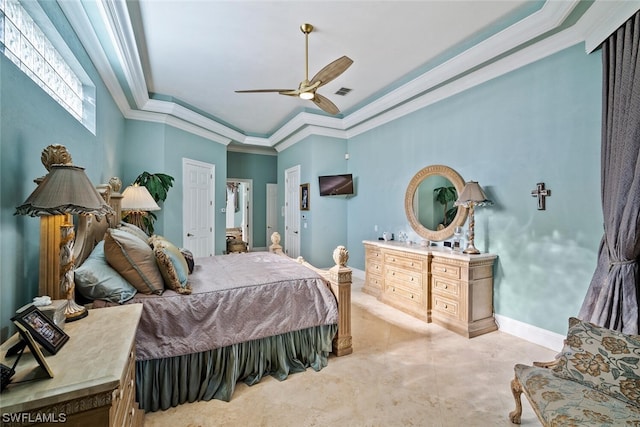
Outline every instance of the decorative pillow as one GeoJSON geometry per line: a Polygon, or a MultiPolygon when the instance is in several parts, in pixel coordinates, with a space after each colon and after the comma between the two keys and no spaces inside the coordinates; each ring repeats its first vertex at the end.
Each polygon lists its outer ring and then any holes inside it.
{"type": "Polygon", "coordinates": [[[184,248],[180,248],[180,251],[184,258],[188,266],[189,275],[190,274],[192,274],[194,270],[195,264],[194,258],[192,252],[189,250],[184,248]]]}
{"type": "Polygon", "coordinates": [[[112,228],[107,230],[105,237],[105,255],[108,263],[141,293],[148,294],[161,294],[164,290],[164,282],[156,261],[154,253],[150,246],[142,241],[131,233],[117,229],[112,228]]]}
{"type": "Polygon", "coordinates": [[[83,264],[76,269],[74,274],[76,287],[82,296],[93,300],[99,299],[121,304],[131,299],[138,291],[107,263],[104,251],[104,241],[100,241],[83,264]]]}
{"type": "Polygon", "coordinates": [[[569,322],[569,329],[563,350],[558,357],[559,363],[553,370],[556,376],[576,381],[631,404],[640,407],[640,337],[627,335],[570,317],[569,322]]]}
{"type": "Polygon", "coordinates": [[[137,226],[133,224],[128,223],[124,221],[120,221],[120,229],[124,231],[128,232],[140,238],[143,242],[148,243],[149,241],[149,236],[141,229],[137,226]]]}
{"type": "Polygon", "coordinates": [[[187,262],[177,247],[169,241],[163,237],[154,235],[151,239],[154,254],[166,286],[175,291],[181,294],[190,294],[192,290],[190,284],[188,284],[188,276],[189,272],[187,262]]]}

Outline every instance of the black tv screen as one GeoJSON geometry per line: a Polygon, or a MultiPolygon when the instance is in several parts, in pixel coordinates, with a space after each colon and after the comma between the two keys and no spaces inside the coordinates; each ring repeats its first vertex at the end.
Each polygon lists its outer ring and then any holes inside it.
{"type": "Polygon", "coordinates": [[[340,175],[319,176],[319,186],[320,196],[343,195],[350,195],[354,194],[354,190],[352,174],[342,174],[340,175]]]}

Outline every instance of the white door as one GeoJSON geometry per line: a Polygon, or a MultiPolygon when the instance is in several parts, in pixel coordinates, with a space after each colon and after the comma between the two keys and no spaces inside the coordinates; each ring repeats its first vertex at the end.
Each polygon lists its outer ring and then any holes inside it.
{"type": "Polygon", "coordinates": [[[215,165],[194,160],[183,158],[183,246],[191,251],[195,257],[212,256],[215,251],[214,217],[215,211],[214,201],[215,189],[215,165]]]}
{"type": "Polygon", "coordinates": [[[277,200],[278,188],[277,184],[271,184],[267,183],[266,186],[266,244],[268,248],[271,244],[271,234],[278,231],[278,213],[277,200]]]}
{"type": "Polygon", "coordinates": [[[300,256],[300,212],[299,205],[300,165],[285,170],[285,235],[284,250],[287,255],[293,258],[300,256]]]}

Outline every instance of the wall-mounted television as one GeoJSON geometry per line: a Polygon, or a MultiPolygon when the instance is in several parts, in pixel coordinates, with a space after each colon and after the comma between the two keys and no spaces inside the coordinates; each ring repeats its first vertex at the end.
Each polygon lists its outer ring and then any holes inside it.
{"type": "Polygon", "coordinates": [[[335,175],[319,176],[319,188],[320,196],[347,195],[354,195],[354,189],[352,174],[343,174],[339,175],[335,175]]]}

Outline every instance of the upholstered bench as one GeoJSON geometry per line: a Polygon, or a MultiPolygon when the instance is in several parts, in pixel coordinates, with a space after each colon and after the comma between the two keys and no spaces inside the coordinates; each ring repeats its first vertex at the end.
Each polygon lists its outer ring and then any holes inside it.
{"type": "Polygon", "coordinates": [[[522,411],[521,394],[524,393],[543,426],[640,426],[640,336],[627,335],[572,318],[569,321],[569,331],[562,351],[552,363],[536,363],[532,366],[517,364],[514,369],[515,377],[510,384],[517,408],[509,414],[511,422],[520,424],[522,411]]]}

